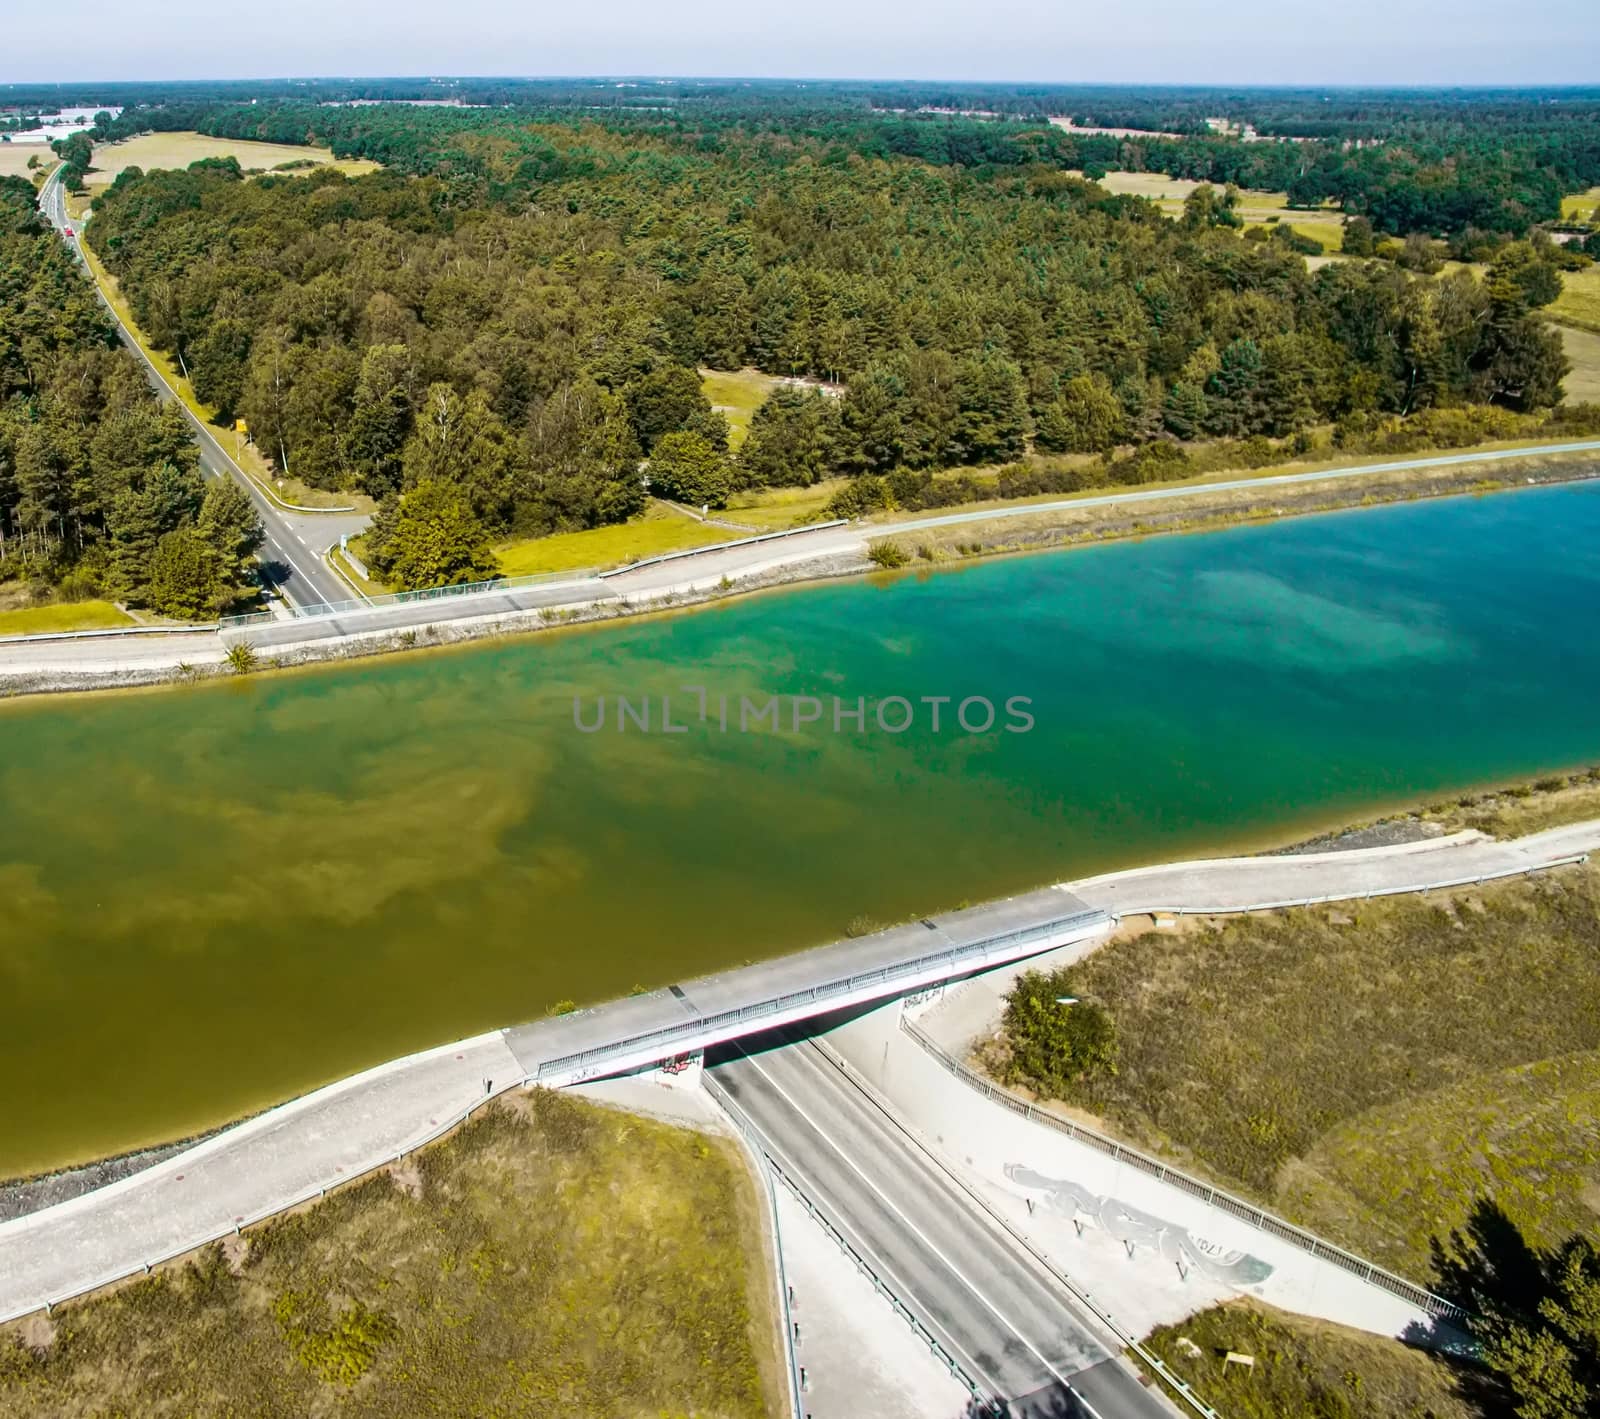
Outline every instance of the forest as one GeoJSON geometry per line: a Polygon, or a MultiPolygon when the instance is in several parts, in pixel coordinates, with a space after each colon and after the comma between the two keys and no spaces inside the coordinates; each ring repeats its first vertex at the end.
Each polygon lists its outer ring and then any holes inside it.
{"type": "Polygon", "coordinates": [[[346,156],[371,157],[407,171],[435,170],[442,158],[470,168],[484,150],[459,138],[494,128],[512,145],[528,122],[594,123],[705,146],[760,133],[783,134],[871,157],[903,156],[962,167],[1027,167],[1040,161],[1093,175],[1120,168],[1289,193],[1293,202],[1308,207],[1330,202],[1397,238],[1421,231],[1440,238],[1525,236],[1533,225],[1559,219],[1561,196],[1600,183],[1600,89],[1471,91],[1283,90],[870,82],[515,80],[463,79],[96,86],[75,97],[82,102],[128,105],[93,136],[113,139],[153,127],[299,142],[315,136],[346,156]],[[415,109],[397,126],[390,110],[360,107],[382,99],[475,107],[415,109]],[[1139,131],[1125,135],[1066,130],[1051,118],[1139,131]],[[1269,141],[1240,141],[1246,127],[1269,141]],[[1231,134],[1213,132],[1208,124],[1221,118],[1231,134]]]}
{"type": "MultiPolygon", "coordinates": [[[[1425,282],[1386,262],[1343,262],[1312,272],[1290,240],[1243,240],[1223,195],[1201,188],[1176,222],[1142,199],[1115,196],[1047,159],[981,167],[884,152],[772,122],[681,133],[600,121],[536,121],[502,111],[383,107],[325,108],[309,131],[303,110],[220,109],[208,126],[268,138],[315,138],[386,162],[389,170],[352,180],[334,172],[247,178],[232,161],[207,160],[184,172],[125,172],[97,199],[89,239],[122,283],[144,332],[175,359],[222,418],[245,418],[259,447],[296,479],[388,500],[371,548],[380,570],[394,571],[399,493],[470,548],[457,572],[481,572],[483,539],[589,527],[628,518],[652,491],[717,506],[734,486],[811,483],[834,474],[907,477],[942,468],[1010,464],[1025,454],[1170,453],[1176,440],[1290,438],[1314,426],[1467,405],[1529,410],[1559,404],[1565,357],[1537,310],[1559,294],[1561,253],[1544,238],[1501,245],[1484,281],[1466,270],[1425,282]],[[730,457],[726,424],[701,394],[696,367],[746,367],[843,386],[842,396],[781,386],[757,413],[747,443],[730,457]]],[[[1118,464],[1131,480],[1163,476],[1155,456],[1118,464]]]]}
{"type": "Polygon", "coordinates": [[[205,487],[198,469],[198,454],[176,404],[159,404],[131,355],[118,346],[110,320],[64,244],[35,212],[33,186],[22,179],[0,177],[0,581],[28,581],[70,599],[106,596],[168,616],[194,618],[214,613],[238,599],[260,536],[257,519],[242,490],[224,482],[205,487]]]}

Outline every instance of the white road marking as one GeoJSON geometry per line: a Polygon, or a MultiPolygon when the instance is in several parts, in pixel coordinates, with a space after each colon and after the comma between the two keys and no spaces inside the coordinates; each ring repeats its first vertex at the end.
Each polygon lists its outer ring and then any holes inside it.
{"type": "Polygon", "coordinates": [[[1070,1389],[1068,1379],[1027,1338],[1013,1321],[997,1308],[926,1235],[919,1229],[839,1146],[806,1110],[761,1066],[760,1061],[741,1048],[741,1053],[755,1069],[879,1199],[907,1228],[971,1293],[984,1307],[1030,1351],[1044,1368],[1062,1385],[1070,1389]]]}

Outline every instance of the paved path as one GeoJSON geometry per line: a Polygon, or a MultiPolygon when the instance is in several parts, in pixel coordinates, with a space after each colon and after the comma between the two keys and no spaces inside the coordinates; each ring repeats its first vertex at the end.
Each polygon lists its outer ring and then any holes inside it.
{"type": "MultiPolygon", "coordinates": [[[[309,618],[239,631],[221,639],[249,639],[260,646],[282,649],[448,622],[489,624],[537,607],[577,608],[624,597],[636,601],[704,593],[727,579],[736,582],[791,567],[862,558],[870,541],[929,529],[1069,510],[1182,499],[1226,491],[1345,479],[1383,472],[1495,462],[1559,453],[1600,452],[1600,440],[1521,450],[1481,452],[1261,477],[993,507],[876,524],[859,523],[796,534],[780,542],[710,547],[674,559],[610,575],[603,583],[587,576],[551,582],[532,589],[353,611],[333,618],[309,618]]],[[[0,644],[0,677],[51,672],[89,676],[189,663],[214,663],[222,658],[225,647],[185,645],[180,638],[149,638],[136,656],[125,643],[100,639],[66,642],[0,644]]],[[[262,517],[275,541],[267,556],[281,558],[320,592],[313,598],[285,588],[295,601],[345,601],[352,593],[324,564],[319,552],[357,524],[318,516],[297,520],[268,507],[262,517]]],[[[202,428],[197,434],[209,468],[227,459],[220,447],[207,453],[208,434],[202,428]]]]}
{"type": "Polygon", "coordinates": [[[1090,905],[1117,916],[1157,911],[1190,912],[1230,912],[1315,899],[1357,898],[1399,891],[1412,891],[1455,882],[1501,877],[1544,867],[1561,858],[1600,849],[1600,822],[1589,822],[1511,841],[1500,841],[1472,832],[1385,848],[1188,862],[1111,873],[1071,884],[1073,892],[1090,905]]]}
{"type": "MultiPolygon", "coordinates": [[[[1238,859],[1112,874],[1066,888],[1053,887],[869,936],[688,982],[680,992],[662,991],[411,1056],[297,1100],[111,1187],[0,1226],[0,1320],[26,1313],[228,1232],[236,1224],[297,1203],[411,1147],[481,1099],[487,1078],[496,1092],[581,1049],[605,1047],[626,1053],[630,1036],[808,989],[847,973],[983,940],[1039,921],[1060,919],[1085,902],[1112,911],[1188,905],[1207,911],[1262,895],[1280,899],[1290,885],[1307,897],[1427,884],[1490,871],[1526,871],[1600,844],[1600,820],[1508,843],[1474,839],[1311,856],[1238,859]]],[[[1057,932],[1030,944],[1047,950],[1065,937],[1057,932]]],[[[555,1082],[577,1077],[564,1068],[555,1082]]]]}

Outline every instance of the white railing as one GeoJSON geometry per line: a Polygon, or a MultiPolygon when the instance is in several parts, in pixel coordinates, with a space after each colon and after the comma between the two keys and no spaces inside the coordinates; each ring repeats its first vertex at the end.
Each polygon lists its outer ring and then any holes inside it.
{"type": "Polygon", "coordinates": [[[1086,910],[1013,931],[1001,933],[967,944],[836,979],[732,1009],[706,1015],[540,1062],[529,1080],[534,1083],[604,1062],[631,1057],[644,1050],[659,1050],[661,1058],[704,1042],[706,1036],[726,1027],[757,1023],[795,1008],[822,1004],[873,986],[889,986],[942,966],[952,975],[966,965],[989,955],[996,947],[1027,943],[1110,920],[1104,911],[1086,910]]]}

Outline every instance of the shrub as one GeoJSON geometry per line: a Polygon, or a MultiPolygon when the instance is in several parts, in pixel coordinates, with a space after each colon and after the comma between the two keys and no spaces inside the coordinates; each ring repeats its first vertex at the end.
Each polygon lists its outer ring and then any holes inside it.
{"type": "Polygon", "coordinates": [[[888,539],[882,539],[870,543],[868,549],[869,560],[875,565],[884,569],[894,569],[906,566],[910,559],[904,549],[895,541],[888,539]]]}
{"type": "Polygon", "coordinates": [[[1098,1075],[1116,1073],[1117,1042],[1115,1025],[1109,1013],[1095,1001],[1082,999],[1072,974],[1067,968],[1050,972],[1024,971],[1005,999],[1004,1026],[1011,1053],[1007,1068],[1008,1082],[1024,1082],[1044,1096],[1065,1097],[1073,1084],[1098,1075]]]}

